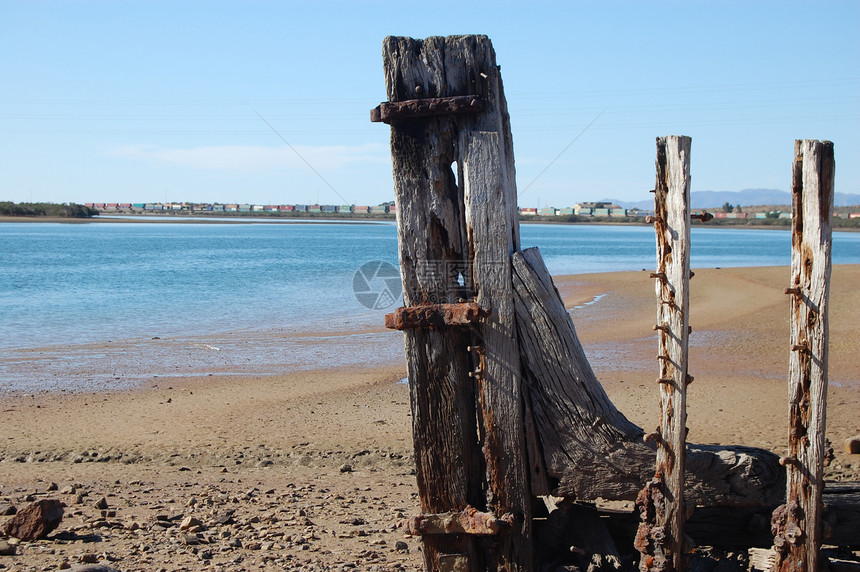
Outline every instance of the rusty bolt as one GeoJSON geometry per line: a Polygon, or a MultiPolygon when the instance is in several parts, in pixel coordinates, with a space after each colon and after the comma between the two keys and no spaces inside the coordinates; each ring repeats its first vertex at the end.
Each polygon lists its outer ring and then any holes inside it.
{"type": "Polygon", "coordinates": [[[653,330],[656,331],[662,331],[666,333],[671,333],[671,330],[668,324],[664,323],[662,324],[653,326],[653,330]]]}
{"type": "Polygon", "coordinates": [[[660,384],[673,384],[674,380],[670,378],[660,378],[656,381],[660,384]]]}
{"type": "Polygon", "coordinates": [[[779,462],[781,466],[793,465],[794,466],[800,466],[800,463],[796,456],[788,456],[786,457],[780,457],[779,462]]]}
{"type": "Polygon", "coordinates": [[[662,272],[657,272],[659,273],[650,273],[649,277],[652,278],[658,279],[662,281],[664,281],[667,279],[666,274],[662,272]]]}
{"type": "Polygon", "coordinates": [[[793,286],[795,287],[791,287],[785,288],[784,293],[786,294],[790,294],[800,296],[802,293],[801,288],[798,286],[793,286]]]}

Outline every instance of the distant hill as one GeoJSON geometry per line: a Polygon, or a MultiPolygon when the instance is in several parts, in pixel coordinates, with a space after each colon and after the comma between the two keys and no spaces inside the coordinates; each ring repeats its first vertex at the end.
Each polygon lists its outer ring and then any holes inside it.
{"type": "MultiPolygon", "coordinates": [[[[776,189],[745,189],[740,191],[695,191],[691,193],[691,207],[695,209],[716,208],[720,207],[727,202],[733,205],[747,206],[764,205],[791,205],[791,196],[789,192],[776,189]]],[[[632,202],[613,199],[601,199],[601,202],[611,202],[628,209],[635,208],[646,210],[653,209],[653,198],[645,200],[632,202]]],[[[860,205],[860,194],[837,193],[834,198],[834,207],[860,205]]]]}

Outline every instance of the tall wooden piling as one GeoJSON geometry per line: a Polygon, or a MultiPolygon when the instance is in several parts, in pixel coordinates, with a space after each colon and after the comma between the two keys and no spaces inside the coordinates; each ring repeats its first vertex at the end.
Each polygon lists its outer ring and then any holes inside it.
{"type": "Polygon", "coordinates": [[[788,455],[780,461],[786,466],[787,480],[786,504],[776,510],[773,517],[774,543],[779,556],[779,571],[813,572],[821,569],[823,464],[825,450],[826,402],[828,375],[828,301],[831,268],[831,225],[833,206],[835,164],[833,144],[829,141],[797,140],[795,144],[792,184],[792,237],[791,282],[785,293],[790,295],[789,425],[788,455]]]}
{"type": "Polygon", "coordinates": [[[388,37],[382,45],[388,100],[371,113],[371,120],[390,122],[400,258],[405,308],[391,317],[389,325],[405,332],[418,488],[423,515],[418,521],[430,521],[455,512],[468,519],[476,509],[500,526],[491,529],[470,527],[441,533],[434,527],[414,527],[423,534],[426,570],[532,570],[530,487],[527,471],[519,350],[514,319],[510,255],[519,248],[513,149],[501,79],[491,42],[486,36],[453,36],[419,39],[388,37]],[[400,321],[398,316],[421,318],[400,321]]]}
{"type": "Polygon", "coordinates": [[[685,569],[684,522],[684,489],[686,449],[686,387],[688,382],[687,361],[689,327],[690,159],[691,138],[683,136],[657,138],[657,147],[654,225],[657,245],[657,271],[653,274],[658,303],[657,323],[653,329],[658,332],[658,384],[661,401],[661,420],[658,432],[645,437],[657,443],[656,476],[641,492],[637,501],[642,519],[635,543],[641,552],[640,571],[680,571],[685,569]]]}

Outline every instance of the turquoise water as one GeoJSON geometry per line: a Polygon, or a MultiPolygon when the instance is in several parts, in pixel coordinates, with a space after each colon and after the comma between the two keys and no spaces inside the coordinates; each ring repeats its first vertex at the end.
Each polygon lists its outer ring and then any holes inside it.
{"type": "MultiPolygon", "coordinates": [[[[129,362],[119,377],[170,359],[166,340],[185,340],[183,347],[217,348],[204,353],[209,356],[218,353],[220,368],[238,368],[249,363],[313,364],[314,340],[328,332],[355,331],[355,347],[393,338],[359,332],[380,325],[387,309],[371,310],[359,303],[353,293],[354,272],[365,262],[379,260],[397,264],[396,228],[393,223],[363,224],[316,223],[312,224],[191,224],[103,223],[94,224],[0,223],[0,346],[6,365],[0,365],[0,384],[17,386],[18,377],[46,371],[47,361],[33,356],[78,354],[66,368],[52,363],[56,379],[85,369],[97,377],[113,363],[129,362]],[[86,351],[87,344],[117,344],[125,339],[125,349],[114,355],[105,355],[104,346],[86,351]],[[161,345],[135,357],[144,341],[161,345]],[[279,343],[265,346],[274,331],[283,338],[279,343]]],[[[654,268],[654,230],[644,226],[528,225],[521,227],[523,247],[538,246],[553,275],[654,268]]],[[[790,234],[782,231],[695,228],[692,237],[692,267],[789,265],[790,234]]],[[[834,233],[833,263],[860,263],[860,233],[834,233]]],[[[192,356],[182,361],[181,372],[212,369],[212,359],[197,360],[192,356]]],[[[370,357],[382,361],[402,350],[398,344],[370,357]]],[[[331,357],[337,363],[360,360],[347,354],[331,357]]]]}

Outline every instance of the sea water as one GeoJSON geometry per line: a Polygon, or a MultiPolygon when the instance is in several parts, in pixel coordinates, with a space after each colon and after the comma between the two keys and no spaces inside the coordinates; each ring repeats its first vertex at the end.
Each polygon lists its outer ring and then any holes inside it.
{"type": "MultiPolygon", "coordinates": [[[[393,223],[343,224],[331,222],[297,223],[223,222],[158,224],[129,222],[81,224],[45,223],[0,223],[0,388],[11,390],[122,387],[153,376],[282,371],[286,369],[382,364],[403,357],[398,333],[379,331],[383,318],[400,300],[389,300],[375,308],[366,307],[355,295],[356,273],[365,263],[378,261],[397,266],[396,228],[393,223]]],[[[653,228],[641,226],[552,225],[522,224],[522,247],[538,246],[551,273],[555,275],[654,268],[655,256],[653,228]]],[[[787,231],[714,228],[692,229],[692,267],[716,267],[789,265],[791,236],[787,231]]],[[[833,263],[860,263],[860,233],[834,233],[833,263]]]]}

